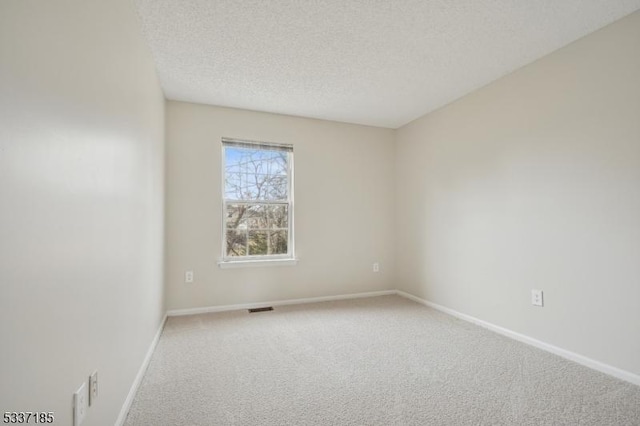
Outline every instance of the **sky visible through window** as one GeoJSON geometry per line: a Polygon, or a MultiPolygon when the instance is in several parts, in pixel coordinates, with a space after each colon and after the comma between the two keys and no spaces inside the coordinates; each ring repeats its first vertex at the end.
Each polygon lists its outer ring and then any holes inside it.
{"type": "Polygon", "coordinates": [[[231,200],[259,200],[263,201],[274,200],[286,200],[288,195],[287,174],[287,152],[272,151],[261,149],[254,149],[227,147],[225,151],[225,198],[231,200]]]}

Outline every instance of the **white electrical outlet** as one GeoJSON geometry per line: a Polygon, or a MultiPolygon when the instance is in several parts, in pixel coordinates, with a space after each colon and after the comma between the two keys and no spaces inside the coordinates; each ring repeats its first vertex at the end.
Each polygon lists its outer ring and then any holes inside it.
{"type": "Polygon", "coordinates": [[[73,426],[80,426],[82,423],[85,417],[88,405],[88,397],[87,388],[84,382],[79,389],[73,394],[74,415],[73,426]]]}
{"type": "Polygon", "coordinates": [[[98,372],[94,371],[91,375],[89,379],[89,406],[92,406],[97,398],[98,394],[98,372]]]}
{"type": "Polygon", "coordinates": [[[531,292],[531,301],[532,305],[542,307],[543,305],[543,292],[542,290],[532,289],[531,292]]]}
{"type": "Polygon", "coordinates": [[[379,264],[380,263],[377,262],[373,263],[373,272],[377,273],[378,271],[379,273],[379,264]]]}
{"type": "Polygon", "coordinates": [[[185,283],[193,283],[194,281],[194,272],[191,270],[189,270],[185,272],[185,283]]]}

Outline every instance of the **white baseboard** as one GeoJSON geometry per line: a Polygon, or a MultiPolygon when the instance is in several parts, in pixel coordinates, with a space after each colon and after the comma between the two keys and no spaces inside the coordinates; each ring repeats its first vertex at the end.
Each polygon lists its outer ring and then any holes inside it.
{"type": "Polygon", "coordinates": [[[167,316],[177,316],[229,311],[250,309],[268,306],[279,306],[297,304],[315,303],[320,302],[342,300],[388,295],[393,295],[397,294],[396,290],[379,291],[340,295],[315,297],[298,299],[292,299],[273,301],[258,302],[254,303],[229,305],[215,306],[195,308],[171,310],[167,311],[167,316]]]}
{"type": "Polygon", "coordinates": [[[151,343],[140,368],[136,376],[114,426],[122,426],[125,421],[139,387],[144,376],[161,335],[168,316],[165,314],[163,319],[151,343]]]}
{"type": "Polygon", "coordinates": [[[522,334],[493,324],[488,322],[423,299],[400,290],[396,290],[396,294],[437,310],[477,325],[508,337],[530,345],[554,354],[587,367],[636,385],[640,386],[640,376],[635,374],[570,351],[561,348],[522,334]]]}

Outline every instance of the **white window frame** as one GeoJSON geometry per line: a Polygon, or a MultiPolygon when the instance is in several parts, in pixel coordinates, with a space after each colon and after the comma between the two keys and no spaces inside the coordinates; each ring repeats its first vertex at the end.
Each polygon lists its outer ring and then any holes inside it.
{"type": "Polygon", "coordinates": [[[221,141],[221,193],[222,209],[221,232],[221,257],[217,264],[222,268],[229,268],[251,266],[281,266],[298,264],[295,256],[294,219],[294,158],[293,145],[275,143],[223,137],[221,141]],[[288,199],[284,201],[252,201],[227,199],[225,190],[226,172],[226,159],[225,150],[226,146],[243,146],[253,146],[267,150],[271,147],[275,149],[288,151],[287,169],[288,199]],[[227,256],[226,225],[228,204],[280,204],[288,206],[288,230],[287,253],[278,255],[232,256],[227,256]]]}

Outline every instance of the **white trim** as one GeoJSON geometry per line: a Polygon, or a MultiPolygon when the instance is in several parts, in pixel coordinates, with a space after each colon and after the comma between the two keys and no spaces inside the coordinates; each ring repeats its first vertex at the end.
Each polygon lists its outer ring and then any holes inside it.
{"type": "Polygon", "coordinates": [[[296,258],[295,243],[295,206],[294,199],[295,187],[294,156],[293,150],[289,152],[288,171],[288,185],[289,183],[288,192],[288,200],[289,204],[288,211],[288,228],[289,226],[288,235],[288,253],[292,258],[296,258]]]}
{"type": "Polygon", "coordinates": [[[226,220],[227,212],[225,200],[225,196],[226,192],[225,188],[226,180],[226,174],[225,147],[223,143],[220,144],[221,154],[221,187],[220,185],[221,193],[220,197],[221,203],[221,207],[222,213],[220,222],[221,238],[220,242],[221,244],[221,256],[224,256],[226,252],[226,220]]]}
{"type": "Polygon", "coordinates": [[[165,313],[160,325],[148,349],[144,359],[130,389],[126,399],[122,407],[118,417],[115,423],[115,426],[122,426],[126,420],[127,416],[140,385],[148,367],[152,356],[158,343],[167,319],[167,314],[165,313]]]}
{"type": "Polygon", "coordinates": [[[218,266],[223,269],[232,268],[252,267],[275,266],[294,266],[298,263],[298,259],[292,259],[271,259],[249,260],[226,261],[222,260],[217,262],[218,266]]]}
{"type": "Polygon", "coordinates": [[[315,303],[320,302],[341,300],[372,297],[397,294],[396,290],[386,290],[380,291],[368,292],[333,296],[326,296],[296,299],[290,299],[274,301],[257,302],[245,304],[225,305],[183,309],[169,310],[167,313],[168,316],[178,316],[228,311],[249,309],[270,306],[280,306],[298,304],[315,303]]]}
{"type": "Polygon", "coordinates": [[[530,345],[554,354],[587,367],[636,385],[640,386],[640,375],[635,374],[570,351],[561,348],[525,335],[474,317],[426,300],[400,290],[396,290],[396,294],[437,310],[490,330],[505,336],[530,345]]]}

